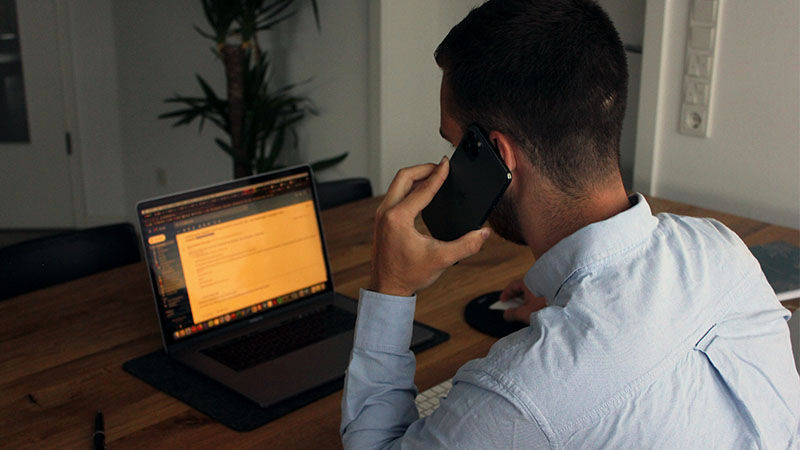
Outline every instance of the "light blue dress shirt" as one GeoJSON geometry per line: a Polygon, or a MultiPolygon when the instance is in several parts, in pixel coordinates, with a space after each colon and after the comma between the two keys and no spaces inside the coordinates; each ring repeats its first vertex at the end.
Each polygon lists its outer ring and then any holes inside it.
{"type": "Polygon", "coordinates": [[[496,342],[486,357],[468,362],[457,372],[451,392],[431,416],[419,420],[415,404],[415,358],[409,350],[415,298],[388,296],[362,290],[353,351],[344,389],[341,431],[345,448],[654,448],[677,449],[712,448],[797,448],[800,444],[800,381],[793,360],[787,322],[790,313],[780,305],[759,266],[739,237],[718,221],[663,214],[653,216],[645,199],[637,194],[631,208],[607,220],[589,225],[564,239],[539,258],[523,279],[533,294],[546,297],[549,306],[531,315],[531,325],[496,342]]]}

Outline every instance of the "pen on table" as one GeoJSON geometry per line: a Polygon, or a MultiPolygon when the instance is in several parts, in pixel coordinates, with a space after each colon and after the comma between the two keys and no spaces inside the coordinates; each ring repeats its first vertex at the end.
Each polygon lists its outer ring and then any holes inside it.
{"type": "Polygon", "coordinates": [[[93,434],[94,444],[94,450],[106,449],[105,440],[104,421],[102,412],[98,411],[95,417],[95,429],[93,434]]]}

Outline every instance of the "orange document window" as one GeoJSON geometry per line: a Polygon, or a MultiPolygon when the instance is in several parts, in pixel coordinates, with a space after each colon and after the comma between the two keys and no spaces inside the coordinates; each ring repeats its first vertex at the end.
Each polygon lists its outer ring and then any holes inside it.
{"type": "Polygon", "coordinates": [[[309,201],[179,234],[176,237],[194,323],[202,322],[305,287],[327,281],[324,256],[313,204],[309,201]]]}

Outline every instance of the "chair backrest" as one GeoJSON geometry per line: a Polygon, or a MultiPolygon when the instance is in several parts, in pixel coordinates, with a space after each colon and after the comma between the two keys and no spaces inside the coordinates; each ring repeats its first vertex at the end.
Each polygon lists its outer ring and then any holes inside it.
{"type": "Polygon", "coordinates": [[[140,261],[139,241],[134,227],[128,223],[120,223],[50,236],[16,244],[0,249],[0,300],[121,266],[140,261]]]}
{"type": "Polygon", "coordinates": [[[370,182],[367,178],[349,178],[340,180],[318,183],[317,186],[317,192],[321,210],[328,209],[346,203],[372,196],[372,188],[370,182]]]}

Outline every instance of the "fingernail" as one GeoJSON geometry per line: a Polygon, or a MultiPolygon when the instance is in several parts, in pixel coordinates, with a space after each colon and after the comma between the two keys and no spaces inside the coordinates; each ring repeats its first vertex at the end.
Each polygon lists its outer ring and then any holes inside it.
{"type": "Polygon", "coordinates": [[[485,239],[489,237],[490,233],[490,230],[487,228],[483,228],[481,232],[481,236],[485,239]]]}

